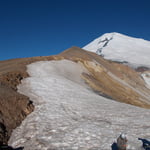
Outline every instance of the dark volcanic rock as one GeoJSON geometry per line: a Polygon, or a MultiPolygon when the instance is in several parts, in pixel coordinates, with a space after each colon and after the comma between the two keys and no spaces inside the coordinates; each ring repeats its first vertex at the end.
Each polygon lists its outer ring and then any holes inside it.
{"type": "Polygon", "coordinates": [[[135,71],[142,72],[150,70],[150,68],[142,66],[135,69],[137,70],[135,71]]]}

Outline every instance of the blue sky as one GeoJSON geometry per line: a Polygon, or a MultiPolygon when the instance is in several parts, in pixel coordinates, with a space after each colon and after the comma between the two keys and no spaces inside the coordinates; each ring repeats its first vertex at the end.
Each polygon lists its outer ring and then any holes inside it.
{"type": "Polygon", "coordinates": [[[150,41],[150,1],[148,0],[82,0],[0,0],[0,60],[4,60],[13,58],[17,58],[37,56],[45,56],[57,54],[70,47],[73,46],[83,47],[91,41],[105,33],[113,32],[117,32],[131,36],[136,37],[143,38],[150,41]]]}

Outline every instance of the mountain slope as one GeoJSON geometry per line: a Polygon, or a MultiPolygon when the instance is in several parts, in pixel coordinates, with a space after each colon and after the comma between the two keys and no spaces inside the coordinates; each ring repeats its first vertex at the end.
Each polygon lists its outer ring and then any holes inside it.
{"type": "Polygon", "coordinates": [[[54,57],[51,56],[47,57],[40,57],[28,58],[14,59],[10,60],[0,61],[0,144],[3,143],[7,143],[13,129],[20,125],[20,124],[24,118],[34,110],[34,106],[31,100],[27,97],[17,92],[17,85],[20,84],[22,79],[27,77],[29,75],[26,71],[26,65],[36,61],[45,60],[51,60],[56,58],[54,57]]]}
{"type": "Polygon", "coordinates": [[[28,65],[27,71],[30,77],[24,79],[18,88],[20,93],[27,95],[32,99],[35,105],[35,109],[33,113],[31,113],[13,133],[8,143],[15,147],[24,146],[24,150],[33,150],[64,149],[79,150],[86,149],[88,150],[93,149],[106,150],[111,149],[111,145],[121,132],[126,132],[128,135],[129,144],[128,148],[130,149],[137,150],[141,144],[137,139],[137,137],[143,137],[147,138],[150,137],[149,128],[150,116],[150,110],[137,107],[113,101],[98,95],[91,90],[83,81],[82,76],[87,73],[91,74],[101,71],[102,75],[105,69],[102,65],[108,65],[103,58],[97,60],[96,65],[95,62],[94,55],[87,53],[81,49],[77,48],[72,48],[60,55],[66,58],[68,57],[72,60],[43,61],[38,62],[28,65]],[[77,50],[75,53],[75,58],[69,57],[73,54],[73,50],[77,50]],[[88,60],[92,59],[92,61],[82,60],[81,57],[87,57],[88,60]],[[103,63],[98,65],[98,61],[103,63]]]}
{"type": "Polygon", "coordinates": [[[150,41],[142,40],[144,39],[134,38],[121,34],[117,33],[113,32],[115,33],[107,33],[96,39],[90,43],[83,47],[83,49],[93,52],[98,53],[96,54],[101,55],[106,59],[127,63],[133,67],[138,68],[136,67],[144,66],[150,68],[150,58],[149,60],[150,54],[150,41]]]}
{"type": "Polygon", "coordinates": [[[85,51],[79,48],[75,47],[74,47],[67,50],[60,54],[62,56],[67,59],[80,63],[90,72],[82,74],[82,76],[87,83],[96,91],[100,94],[111,98],[118,101],[127,103],[143,107],[149,108],[149,102],[150,104],[149,98],[150,94],[149,93],[149,89],[146,88],[144,80],[143,80],[137,72],[127,66],[110,61],[108,61],[97,55],[93,53],[85,51]]]}
{"type": "MultiPolygon", "coordinates": [[[[105,115],[113,112],[119,108],[125,108],[126,114],[121,112],[122,116],[126,116],[124,120],[117,122],[118,126],[112,131],[114,133],[110,139],[110,144],[117,133],[114,132],[119,128],[120,131],[125,129],[118,127],[119,126],[123,126],[123,122],[129,120],[134,124],[133,127],[137,125],[140,129],[140,135],[144,137],[143,130],[149,130],[146,125],[149,120],[145,120],[144,117],[139,118],[140,114],[144,115],[149,115],[149,110],[138,108],[124,104],[126,103],[145,108],[150,108],[150,100],[149,102],[150,93],[139,73],[127,66],[106,60],[94,53],[86,51],[77,47],[73,47],[56,56],[38,57],[18,59],[3,61],[0,62],[0,95],[1,93],[0,101],[2,105],[0,105],[1,117],[0,123],[4,124],[9,135],[8,137],[0,136],[0,142],[7,141],[13,129],[19,125],[24,118],[25,120],[21,126],[14,133],[9,142],[16,147],[20,145],[25,147],[28,150],[32,144],[35,146],[32,150],[37,146],[42,147],[41,145],[45,145],[47,148],[47,143],[45,140],[51,141],[48,146],[56,147],[68,147],[62,144],[61,138],[56,136],[64,130],[67,135],[65,127],[70,129],[70,133],[74,136],[73,141],[79,134],[75,133],[69,124],[73,119],[77,124],[81,130],[89,121],[90,123],[95,114],[95,120],[103,120],[101,121],[96,121],[94,126],[90,125],[84,129],[90,132],[90,139],[93,132],[88,129],[93,128],[94,132],[98,131],[97,125],[102,127],[102,124],[107,126],[108,120],[103,118],[105,115]],[[53,130],[49,129],[49,126],[53,128],[58,123],[54,121],[66,119],[66,124],[59,124],[61,128],[58,127],[58,131],[55,135],[55,129],[53,130]],[[133,115],[128,114],[131,118],[127,118],[128,108],[131,111],[135,108],[133,115]],[[134,115],[138,113],[137,120],[140,119],[140,122],[136,121],[135,123],[130,120],[137,117],[134,115]],[[104,114],[102,119],[96,115],[94,110],[98,113],[104,114]],[[48,127],[48,135],[54,135],[53,137],[45,135],[47,130],[43,131],[48,127]],[[17,85],[22,83],[19,87],[19,94],[17,90],[17,85]],[[42,117],[48,113],[49,114],[46,118],[42,117]],[[63,115],[66,118],[58,118],[63,115]],[[124,103],[113,102],[115,101],[123,102],[124,103]],[[110,110],[104,111],[110,107],[110,110]],[[76,110],[71,111],[74,107],[76,110]],[[32,115],[27,116],[30,112],[32,115]],[[43,132],[43,136],[39,135],[43,132]],[[91,118],[90,114],[94,115],[91,118]],[[61,106],[61,99],[63,104],[61,106]],[[80,111],[83,109],[84,112],[80,111]]],[[[77,139],[76,145],[85,147],[85,142],[81,143],[77,139]]],[[[92,139],[92,147],[98,147],[99,140],[95,143],[92,139]]],[[[80,137],[86,136],[84,132],[80,137]]],[[[114,120],[109,124],[115,124],[114,120]]],[[[137,132],[133,131],[133,134],[138,134],[137,132]]],[[[67,137],[72,138],[69,134],[66,138],[67,141],[67,137]]],[[[102,138],[100,135],[96,135],[97,137],[102,138]]],[[[106,129],[103,134],[106,135],[106,129]]],[[[104,145],[107,139],[104,139],[104,145]]],[[[69,147],[73,145],[77,147],[72,143],[69,147]]],[[[63,137],[64,133],[60,135],[63,137]]],[[[145,137],[149,136],[148,133],[145,137]]],[[[117,114],[114,112],[114,116],[117,114]]],[[[1,125],[0,130],[2,130],[1,125]]]]}

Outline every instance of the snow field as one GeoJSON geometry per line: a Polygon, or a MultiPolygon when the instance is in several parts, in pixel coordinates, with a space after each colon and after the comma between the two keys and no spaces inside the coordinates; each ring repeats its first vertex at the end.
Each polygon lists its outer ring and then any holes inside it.
{"type": "Polygon", "coordinates": [[[141,142],[136,139],[140,137],[146,138],[150,137],[150,110],[144,109],[113,101],[95,94],[92,90],[90,90],[80,77],[81,73],[87,71],[80,65],[67,60],[62,60],[60,61],[48,61],[38,62],[28,65],[28,72],[30,76],[22,81],[22,83],[18,87],[19,92],[30,97],[30,99],[34,102],[35,108],[34,112],[29,115],[22,123],[21,126],[14,130],[9,142],[9,144],[15,147],[24,146],[24,150],[48,150],[52,149],[65,150],[111,150],[111,145],[121,132],[127,132],[129,143],[129,149],[136,150],[140,149],[141,142]]]}

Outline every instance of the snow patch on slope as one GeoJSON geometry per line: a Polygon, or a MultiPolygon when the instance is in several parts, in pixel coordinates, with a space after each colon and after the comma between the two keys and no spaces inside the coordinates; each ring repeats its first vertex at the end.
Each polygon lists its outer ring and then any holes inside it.
{"type": "Polygon", "coordinates": [[[134,67],[145,66],[149,67],[150,69],[150,58],[149,60],[150,54],[150,41],[142,40],[144,39],[134,38],[121,34],[117,33],[113,32],[115,33],[107,33],[96,39],[87,45],[82,48],[84,49],[93,52],[98,53],[96,54],[104,56],[105,59],[122,62],[127,62],[134,67]]]}
{"type": "Polygon", "coordinates": [[[146,72],[142,74],[142,76],[144,80],[146,83],[147,88],[149,88],[150,90],[150,72],[146,72]]]}
{"type": "Polygon", "coordinates": [[[22,122],[21,126],[14,130],[8,143],[15,147],[24,146],[24,150],[46,150],[50,149],[67,150],[77,150],[86,149],[107,150],[111,149],[111,145],[121,132],[125,132],[128,134],[129,146],[130,150],[138,150],[141,144],[142,143],[136,139],[139,137],[143,137],[147,138],[150,137],[150,110],[140,108],[106,99],[106,98],[97,95],[81,84],[75,82],[79,80],[79,78],[74,81],[74,77],[70,78],[70,74],[75,73],[77,70],[71,68],[74,67],[81,68],[80,74],[84,69],[78,64],[68,61],[60,60],[62,61],[53,61],[39,62],[28,65],[28,72],[31,77],[25,78],[20,86],[19,84],[19,92],[28,96],[35,103],[35,110],[22,122]],[[67,73],[63,72],[64,66],[67,73]]]}

